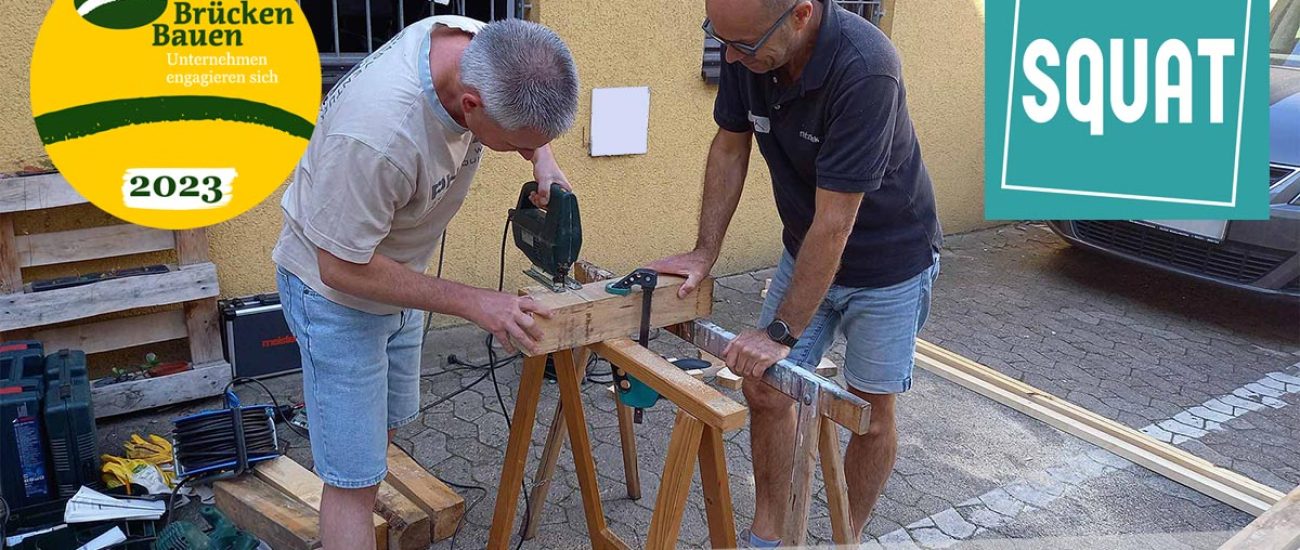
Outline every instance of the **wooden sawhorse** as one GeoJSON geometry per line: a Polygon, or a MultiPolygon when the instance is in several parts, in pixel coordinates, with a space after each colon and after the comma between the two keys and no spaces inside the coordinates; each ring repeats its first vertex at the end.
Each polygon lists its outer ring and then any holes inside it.
{"type": "MultiPolygon", "coordinates": [[[[613,297],[604,293],[600,280],[611,277],[609,272],[580,261],[573,272],[580,281],[595,282],[574,293],[550,294],[533,289],[525,291],[557,313],[551,320],[538,320],[547,335],[541,347],[546,351],[562,351],[554,355],[561,397],[539,469],[532,519],[539,516],[565,431],[570,435],[590,538],[594,548],[626,548],[626,544],[606,528],[581,400],[580,383],[586,366],[584,345],[680,406],[646,545],[651,548],[669,548],[675,544],[695,459],[699,459],[712,546],[735,547],[735,530],[721,434],[744,424],[744,409],[709,386],[693,378],[654,353],[624,338],[639,326],[640,296],[613,297]],[[566,426],[558,426],[561,414],[566,426]]],[[[767,371],[763,381],[798,401],[799,417],[792,482],[791,508],[783,532],[784,543],[800,545],[806,541],[807,516],[812,494],[813,460],[821,453],[835,543],[856,543],[850,520],[836,423],[859,435],[867,431],[870,404],[822,377],[782,360],[767,371]]],[[[545,357],[526,358],[488,547],[504,548],[510,537],[540,393],[545,357]]],[[[711,312],[712,280],[707,280],[683,301],[674,295],[682,279],[663,275],[652,310],[651,325],[665,328],[716,357],[734,336],[711,322],[697,320],[711,312]]],[[[640,496],[629,410],[619,403],[620,431],[630,497],[640,496]]]]}

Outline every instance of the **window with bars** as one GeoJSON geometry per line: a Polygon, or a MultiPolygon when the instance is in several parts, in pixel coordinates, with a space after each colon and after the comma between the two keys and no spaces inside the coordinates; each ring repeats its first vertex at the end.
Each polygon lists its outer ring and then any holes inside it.
{"type": "MultiPolygon", "coordinates": [[[[705,37],[701,76],[708,84],[717,84],[722,60],[722,49],[721,44],[711,38],[705,37]]],[[[864,18],[878,26],[885,15],[885,11],[881,0],[834,0],[843,8],[864,18]]]]}
{"type": "Polygon", "coordinates": [[[432,15],[462,15],[485,21],[490,21],[515,17],[529,18],[533,6],[530,0],[298,0],[315,36],[317,48],[320,53],[324,86],[327,91],[354,65],[394,36],[408,24],[432,15]]]}

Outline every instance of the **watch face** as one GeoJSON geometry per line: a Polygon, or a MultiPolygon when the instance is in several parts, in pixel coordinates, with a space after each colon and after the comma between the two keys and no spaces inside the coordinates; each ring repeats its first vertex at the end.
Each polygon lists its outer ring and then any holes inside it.
{"type": "Polygon", "coordinates": [[[787,326],[783,321],[777,320],[767,326],[766,331],[769,337],[770,338],[779,342],[785,340],[789,334],[789,330],[787,326]]]}

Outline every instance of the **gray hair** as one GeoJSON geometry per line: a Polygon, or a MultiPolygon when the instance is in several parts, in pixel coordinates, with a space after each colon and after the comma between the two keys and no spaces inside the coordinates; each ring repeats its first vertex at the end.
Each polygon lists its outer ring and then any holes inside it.
{"type": "Polygon", "coordinates": [[[578,104],[579,86],[576,65],[568,48],[555,32],[539,24],[519,19],[508,19],[488,24],[476,34],[464,51],[460,63],[461,81],[480,93],[487,116],[507,130],[531,129],[540,132],[553,139],[567,131],[575,121],[578,104]]]}

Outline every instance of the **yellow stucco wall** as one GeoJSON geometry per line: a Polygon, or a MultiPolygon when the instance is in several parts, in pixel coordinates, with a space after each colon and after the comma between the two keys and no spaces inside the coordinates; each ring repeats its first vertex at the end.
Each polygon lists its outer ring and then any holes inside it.
{"type": "MultiPolygon", "coordinates": [[[[584,222],[584,256],[619,272],[654,258],[689,248],[693,243],[706,150],[716,128],[710,116],[715,89],[699,78],[702,37],[697,25],[704,15],[703,2],[625,2],[602,0],[540,0],[540,20],[567,39],[578,63],[583,90],[577,126],[553,145],[560,162],[580,193],[584,222]],[[594,158],[587,156],[592,87],[650,86],[649,153],[637,156],[594,158]]],[[[905,0],[889,18],[904,58],[910,105],[936,185],[945,231],[956,232],[982,225],[982,18],[982,0],[905,0]]],[[[495,286],[502,225],[522,183],[530,178],[530,166],[516,155],[487,154],[463,209],[450,226],[444,276],[482,286],[495,286]]],[[[0,34],[0,174],[47,163],[32,123],[28,98],[28,62],[41,18],[50,2],[0,2],[0,21],[6,21],[6,32],[0,34]]],[[[212,255],[218,266],[223,296],[242,295],[273,290],[275,281],[269,255],[280,226],[277,192],[255,209],[211,230],[212,255]]],[[[766,169],[756,149],[744,198],[732,226],[716,273],[729,273],[774,264],[780,249],[779,230],[766,169]]],[[[26,219],[27,229],[34,232],[71,225],[86,214],[77,207],[54,212],[54,220],[26,219]]],[[[507,289],[528,283],[520,273],[527,260],[507,246],[507,289]]]]}
{"type": "Polygon", "coordinates": [[[947,233],[963,232],[988,225],[983,216],[984,130],[984,0],[892,0],[896,5],[883,25],[901,53],[909,109],[920,139],[924,158],[933,180],[943,229],[947,233]]]}

